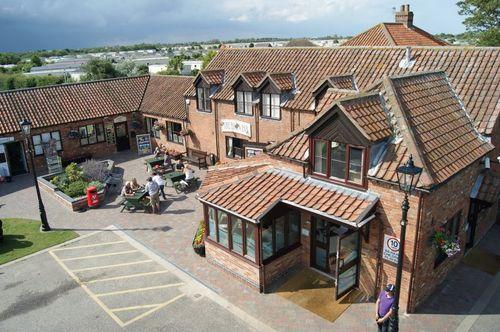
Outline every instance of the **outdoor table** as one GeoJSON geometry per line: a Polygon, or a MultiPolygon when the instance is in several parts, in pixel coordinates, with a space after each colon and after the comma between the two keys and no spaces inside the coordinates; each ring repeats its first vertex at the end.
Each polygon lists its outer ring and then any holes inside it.
{"type": "Polygon", "coordinates": [[[123,207],[121,211],[126,208],[130,211],[130,208],[134,208],[136,210],[144,210],[145,208],[144,203],[143,205],[142,201],[147,194],[146,190],[142,189],[135,192],[134,195],[130,196],[125,196],[124,199],[123,207]]]}
{"type": "Polygon", "coordinates": [[[154,157],[145,159],[145,163],[147,167],[147,171],[150,173],[154,171],[153,170],[154,166],[159,165],[163,165],[164,158],[161,156],[159,157],[154,157]]]}
{"type": "Polygon", "coordinates": [[[178,182],[184,179],[185,178],[185,174],[183,172],[173,171],[174,172],[167,173],[163,175],[163,177],[165,181],[167,186],[169,186],[173,187],[175,182],[178,182]]]}

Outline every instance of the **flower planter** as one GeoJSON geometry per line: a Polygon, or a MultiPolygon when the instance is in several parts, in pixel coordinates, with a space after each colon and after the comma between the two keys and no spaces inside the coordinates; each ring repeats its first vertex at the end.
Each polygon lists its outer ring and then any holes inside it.
{"type": "Polygon", "coordinates": [[[193,248],[196,254],[197,253],[199,256],[204,257],[205,257],[205,245],[197,246],[194,245],[194,242],[193,244],[193,248]]]}
{"type": "Polygon", "coordinates": [[[199,255],[203,257],[205,257],[205,246],[204,241],[206,228],[205,230],[205,224],[203,220],[199,222],[199,224],[194,238],[192,244],[194,251],[199,255]]]}

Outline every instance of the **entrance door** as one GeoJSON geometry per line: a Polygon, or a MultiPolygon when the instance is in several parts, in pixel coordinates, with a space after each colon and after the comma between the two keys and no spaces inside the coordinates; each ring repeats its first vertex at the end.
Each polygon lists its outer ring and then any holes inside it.
{"type": "Polygon", "coordinates": [[[339,238],[338,245],[337,265],[336,269],[337,273],[336,278],[336,298],[339,298],[348,292],[357,285],[358,281],[359,259],[359,250],[360,246],[359,239],[359,232],[355,231],[353,232],[349,232],[343,235],[339,238]]]}
{"type": "Polygon", "coordinates": [[[330,223],[320,219],[316,219],[313,226],[314,232],[313,245],[312,266],[334,277],[336,276],[336,270],[337,242],[338,236],[334,231],[332,226],[330,223]]]}
{"type": "Polygon", "coordinates": [[[9,168],[11,177],[12,176],[23,174],[27,172],[25,159],[23,151],[24,151],[23,147],[21,142],[10,142],[4,144],[5,153],[9,168]]]}
{"type": "Polygon", "coordinates": [[[115,123],[114,128],[115,126],[116,147],[117,151],[122,151],[131,149],[130,148],[130,144],[127,126],[127,122],[122,122],[118,123],[115,123]]]}

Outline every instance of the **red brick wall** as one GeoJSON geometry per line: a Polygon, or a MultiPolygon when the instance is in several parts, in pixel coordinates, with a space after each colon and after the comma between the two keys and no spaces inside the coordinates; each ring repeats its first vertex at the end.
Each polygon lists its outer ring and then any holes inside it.
{"type": "Polygon", "coordinates": [[[180,152],[186,152],[186,146],[185,148],[187,137],[184,137],[184,143],[180,144],[175,142],[167,141],[167,127],[166,122],[172,122],[181,124],[182,129],[186,129],[186,125],[182,120],[159,117],[156,117],[161,125],[165,128],[160,131],[160,138],[151,137],[151,139],[154,147],[158,146],[162,144],[169,150],[174,150],[180,152]]]}
{"type": "Polygon", "coordinates": [[[301,246],[276,259],[265,265],[264,266],[264,271],[265,285],[268,286],[274,281],[278,279],[279,277],[284,275],[290,271],[294,267],[301,264],[302,260],[302,251],[301,246]]]}
{"type": "MultiPolygon", "coordinates": [[[[193,135],[189,136],[186,140],[186,145],[188,148],[192,148],[210,153],[217,154],[215,134],[215,114],[213,109],[211,113],[197,111],[196,100],[191,98],[188,107],[188,123],[187,127],[193,131],[193,135]]],[[[212,108],[214,108],[214,102],[212,102],[212,108]]]]}

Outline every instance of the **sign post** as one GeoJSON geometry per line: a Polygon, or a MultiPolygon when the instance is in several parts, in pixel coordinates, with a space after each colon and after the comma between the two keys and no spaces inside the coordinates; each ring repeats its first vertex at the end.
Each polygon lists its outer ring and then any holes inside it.
{"type": "Polygon", "coordinates": [[[136,135],[138,155],[140,156],[142,155],[151,154],[152,152],[151,138],[150,134],[139,134],[141,135],[136,135]]]}

